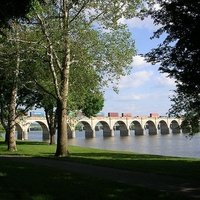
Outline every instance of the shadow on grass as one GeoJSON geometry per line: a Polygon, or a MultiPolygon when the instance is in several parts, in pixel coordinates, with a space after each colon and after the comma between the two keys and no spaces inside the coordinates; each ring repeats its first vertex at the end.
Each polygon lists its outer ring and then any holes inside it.
{"type": "Polygon", "coordinates": [[[92,164],[111,167],[116,168],[125,169],[133,171],[161,174],[174,176],[186,178],[194,180],[199,180],[200,176],[200,159],[185,158],[169,157],[154,155],[143,154],[113,153],[86,153],[74,153],[68,158],[62,158],[64,159],[77,162],[92,164]]]}
{"type": "MultiPolygon", "coordinates": [[[[45,145],[49,144],[44,142],[30,141],[18,141],[20,140],[16,141],[17,146],[20,145],[18,146],[23,145],[45,145]]],[[[0,141],[0,145],[6,145],[5,141],[0,141]]]]}
{"type": "MultiPolygon", "coordinates": [[[[69,150],[71,153],[69,157],[63,158],[57,158],[55,159],[77,162],[85,163],[102,166],[106,166],[116,168],[131,170],[131,171],[146,172],[161,174],[180,177],[197,180],[200,178],[200,159],[170,157],[155,155],[141,154],[125,153],[121,152],[109,151],[97,149],[76,147],[70,146],[69,150]]],[[[21,141],[17,143],[18,151],[19,152],[13,153],[14,152],[8,153],[5,144],[1,142],[4,146],[0,146],[0,154],[10,155],[26,155],[34,157],[43,157],[54,158],[55,150],[56,145],[48,145],[45,143],[37,142],[21,141]]]]}
{"type": "MultiPolygon", "coordinates": [[[[177,200],[177,197],[164,192],[160,192],[144,188],[136,187],[131,187],[126,185],[113,182],[109,181],[104,181],[98,178],[93,178],[88,176],[84,176],[79,174],[75,174],[58,170],[51,169],[47,167],[41,167],[25,163],[15,162],[7,160],[0,160],[0,180],[0,194],[1,200],[13,200],[17,199],[22,200],[61,200],[65,199],[76,200],[101,200],[110,199],[127,200],[131,199],[140,200],[153,200],[157,199],[170,200],[177,200]]],[[[183,199],[182,197],[179,199],[183,199]]]]}
{"type": "Polygon", "coordinates": [[[46,145],[49,144],[44,142],[30,141],[17,141],[17,145],[46,145]]]}

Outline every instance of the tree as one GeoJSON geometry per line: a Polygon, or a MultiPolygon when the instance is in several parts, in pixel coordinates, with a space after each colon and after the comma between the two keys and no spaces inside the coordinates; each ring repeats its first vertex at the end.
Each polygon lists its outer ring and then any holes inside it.
{"type": "Polygon", "coordinates": [[[30,10],[32,6],[33,0],[22,0],[18,1],[14,0],[1,0],[0,9],[0,26],[10,25],[9,24],[9,20],[13,19],[17,19],[25,16],[30,10]]]}
{"type": "Polygon", "coordinates": [[[0,116],[1,122],[4,127],[6,131],[6,141],[8,144],[8,150],[13,151],[17,150],[16,146],[15,135],[15,126],[16,118],[28,109],[31,105],[30,101],[28,105],[22,109],[20,107],[22,104],[24,107],[24,99],[25,95],[18,95],[19,90],[23,91],[25,84],[28,80],[23,77],[23,81],[21,80],[22,76],[22,66],[24,55],[25,50],[23,45],[19,43],[20,37],[22,37],[22,30],[17,20],[13,20],[10,24],[10,29],[5,29],[4,31],[5,35],[1,38],[0,53],[0,73],[1,81],[0,90],[1,94],[0,99],[0,116]]]}
{"type": "Polygon", "coordinates": [[[161,26],[154,34],[153,38],[159,38],[164,35],[166,36],[164,40],[158,47],[151,50],[146,56],[147,61],[154,63],[160,63],[161,67],[158,69],[163,73],[167,73],[169,77],[175,78],[176,82],[177,90],[175,91],[177,96],[173,96],[172,100],[175,104],[172,106],[171,113],[177,112],[176,113],[184,111],[184,113],[187,112],[193,113],[194,116],[200,116],[200,103],[199,99],[200,93],[200,83],[199,79],[200,75],[200,44],[198,40],[200,33],[200,1],[180,0],[172,0],[166,1],[162,0],[158,0],[160,7],[158,10],[151,10],[150,14],[153,19],[155,24],[161,26]],[[180,106],[179,110],[177,108],[180,106]]]}
{"type": "Polygon", "coordinates": [[[43,37],[42,41],[37,42],[37,45],[44,47],[48,61],[48,65],[50,73],[52,76],[51,80],[54,88],[54,95],[57,101],[58,123],[58,135],[56,156],[65,156],[67,153],[67,139],[66,135],[67,131],[67,117],[68,103],[70,70],[79,65],[87,67],[93,67],[100,78],[101,87],[109,82],[107,81],[114,82],[129,71],[132,58],[135,53],[134,46],[131,36],[126,27],[117,21],[122,17],[134,17],[136,8],[139,8],[141,1],[128,1],[122,2],[117,0],[101,1],[90,1],[86,0],[82,1],[61,0],[59,1],[46,1],[45,5],[39,4],[35,4],[35,8],[34,13],[29,20],[33,22],[31,28],[34,30],[37,26],[37,33],[43,37]]]}
{"type": "Polygon", "coordinates": [[[84,105],[81,108],[82,111],[85,116],[89,117],[94,116],[102,110],[104,104],[104,100],[103,95],[101,92],[98,92],[94,93],[87,93],[87,98],[84,105]]]}
{"type": "Polygon", "coordinates": [[[187,123],[183,123],[183,127],[185,125],[187,126],[182,128],[185,129],[185,127],[188,131],[188,133],[195,134],[193,133],[198,133],[200,130],[200,125],[199,123],[200,115],[199,111],[200,107],[200,103],[198,97],[193,98],[193,96],[185,94],[185,93],[179,90],[179,88],[178,87],[176,95],[172,96],[171,101],[172,101],[172,105],[169,111],[170,115],[173,115],[179,117],[183,117],[184,115],[185,120],[183,120],[187,123]]]}
{"type": "MultiPolygon", "coordinates": [[[[4,105],[2,104],[1,108],[6,106],[7,105],[8,112],[7,117],[7,122],[6,133],[6,137],[8,144],[8,150],[12,151],[16,151],[15,131],[16,109],[17,92],[18,88],[18,84],[20,65],[20,53],[19,42],[17,41],[19,37],[19,32],[18,25],[16,21],[12,21],[11,28],[11,29],[8,33],[7,38],[4,44],[6,47],[2,46],[1,50],[3,50],[3,54],[1,63],[2,71],[7,69],[8,74],[4,74],[6,79],[5,84],[3,88],[1,88],[4,92],[2,93],[1,100],[6,102],[8,103],[4,105]],[[7,99],[6,100],[5,95],[7,95],[7,99]],[[5,93],[5,88],[7,90],[5,93]],[[7,47],[9,46],[10,48],[7,47]],[[3,97],[4,94],[4,99],[3,97]]],[[[2,112],[1,118],[3,121],[3,110],[1,110],[2,112]]],[[[5,126],[5,123],[2,124],[5,126]]]]}
{"type": "MultiPolygon", "coordinates": [[[[51,74],[47,73],[48,68],[48,64],[46,55],[44,51],[39,47],[37,47],[37,52],[31,50],[34,48],[32,47],[26,50],[26,57],[29,57],[25,61],[25,66],[22,72],[22,80],[25,76],[24,82],[27,82],[27,77],[29,80],[29,82],[23,90],[19,94],[20,99],[24,99],[23,105],[29,105],[29,103],[34,101],[37,108],[44,108],[49,129],[50,133],[50,144],[55,143],[54,139],[57,125],[57,121],[56,102],[55,92],[52,87],[52,79],[51,74]]],[[[87,59],[83,59],[82,60],[80,56],[79,64],[73,65],[73,67],[70,71],[69,80],[69,87],[68,104],[67,113],[77,113],[81,111],[84,115],[90,117],[96,115],[103,107],[103,95],[99,85],[100,84],[98,80],[100,80],[95,70],[91,66],[87,66],[87,59]]],[[[36,38],[38,40],[42,40],[42,37],[39,39],[38,35],[36,37],[35,32],[26,31],[26,40],[20,41],[25,43],[29,46],[31,42],[30,38],[36,38]]],[[[76,54],[78,51],[76,49],[76,54]]]]}

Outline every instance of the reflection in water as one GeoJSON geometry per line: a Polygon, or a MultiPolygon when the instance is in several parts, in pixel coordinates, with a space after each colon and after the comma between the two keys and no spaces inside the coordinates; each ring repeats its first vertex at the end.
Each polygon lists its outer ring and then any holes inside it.
{"type": "MultiPolygon", "coordinates": [[[[85,139],[85,135],[84,131],[76,132],[76,138],[70,139],[68,140],[70,145],[74,145],[78,146],[98,148],[103,149],[118,150],[122,150],[140,153],[154,154],[163,155],[177,156],[186,157],[196,157],[200,158],[200,134],[195,135],[192,139],[188,139],[185,135],[181,134],[177,134],[173,135],[172,134],[166,135],[144,135],[136,136],[132,132],[130,136],[120,137],[119,131],[115,131],[115,137],[103,137],[102,131],[96,131],[96,138],[91,138],[85,139]]],[[[41,132],[29,132],[29,140],[42,141],[42,136],[41,132]]]]}

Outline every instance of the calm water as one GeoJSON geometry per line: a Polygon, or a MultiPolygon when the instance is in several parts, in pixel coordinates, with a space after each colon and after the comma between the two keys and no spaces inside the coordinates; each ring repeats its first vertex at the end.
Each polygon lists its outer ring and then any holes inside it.
{"type": "MultiPolygon", "coordinates": [[[[161,155],[177,156],[186,157],[195,157],[200,158],[200,134],[197,134],[191,138],[187,137],[183,134],[173,135],[151,135],[153,136],[148,135],[136,136],[133,133],[129,136],[120,137],[119,132],[115,132],[115,137],[103,137],[102,132],[96,132],[96,138],[85,139],[85,135],[84,132],[76,132],[76,138],[68,140],[70,145],[73,145],[87,147],[91,147],[103,149],[118,150],[122,150],[140,153],[154,154],[161,155]]],[[[29,140],[36,141],[42,141],[42,132],[29,132],[29,140]]]]}

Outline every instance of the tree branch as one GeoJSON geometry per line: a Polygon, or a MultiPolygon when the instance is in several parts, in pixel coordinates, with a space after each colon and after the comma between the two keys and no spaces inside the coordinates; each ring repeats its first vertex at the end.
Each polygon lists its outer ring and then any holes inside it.
{"type": "MultiPolygon", "coordinates": [[[[55,69],[53,62],[54,59],[53,55],[56,55],[55,60],[57,61],[57,65],[59,63],[58,60],[58,58],[55,51],[53,50],[53,46],[48,34],[46,30],[45,24],[41,17],[37,12],[36,14],[39,20],[43,33],[45,36],[48,44],[47,55],[50,58],[49,62],[51,71],[53,76],[54,86],[55,84],[55,90],[58,98],[61,99],[61,95],[59,90],[58,81],[57,75],[55,69]]],[[[60,70],[62,69],[60,68],[59,68],[60,70]]],[[[57,66],[60,67],[62,66],[57,66]]]]}
{"type": "Polygon", "coordinates": [[[70,23],[72,23],[82,11],[90,0],[86,0],[88,1],[85,1],[79,10],[76,14],[69,22],[70,23]]]}

